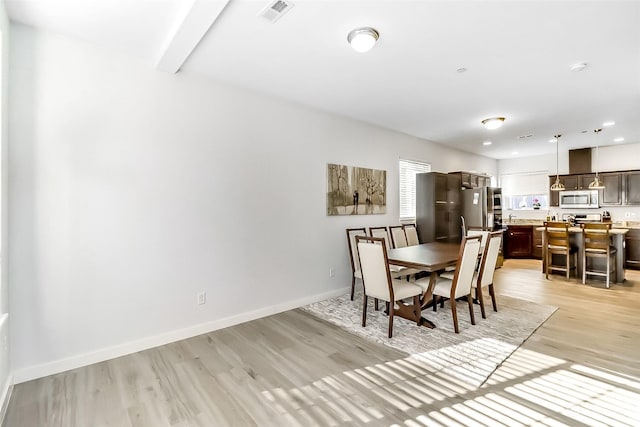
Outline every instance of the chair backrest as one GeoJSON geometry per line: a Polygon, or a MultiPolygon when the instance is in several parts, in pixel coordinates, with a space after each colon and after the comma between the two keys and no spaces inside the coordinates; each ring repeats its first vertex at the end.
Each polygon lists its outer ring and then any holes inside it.
{"type": "Polygon", "coordinates": [[[403,225],[397,226],[389,226],[389,230],[391,235],[392,243],[394,248],[400,248],[408,246],[407,240],[403,225]]]}
{"type": "Polygon", "coordinates": [[[416,226],[415,224],[405,224],[404,227],[406,237],[408,246],[412,246],[420,244],[416,226]]]}
{"type": "Polygon", "coordinates": [[[452,294],[452,298],[458,298],[467,295],[471,292],[472,282],[479,253],[481,236],[467,236],[463,238],[460,246],[460,250],[451,289],[452,294]]]}
{"type": "Polygon", "coordinates": [[[582,225],[582,229],[584,241],[584,250],[588,252],[591,251],[608,252],[610,247],[610,240],[609,231],[611,228],[611,223],[586,223],[582,225]]]}
{"type": "Polygon", "coordinates": [[[481,236],[481,248],[485,248],[489,235],[490,232],[485,230],[472,229],[470,228],[467,232],[467,236],[481,236]]]}
{"type": "Polygon", "coordinates": [[[364,286],[364,291],[366,295],[386,301],[393,301],[393,290],[391,278],[388,265],[387,250],[384,238],[356,236],[356,244],[359,256],[360,264],[364,286]]]}
{"type": "Polygon", "coordinates": [[[567,222],[544,222],[545,231],[546,239],[546,243],[547,247],[564,247],[568,250],[570,246],[568,229],[569,225],[567,222]]]}
{"type": "Polygon", "coordinates": [[[495,270],[502,239],[502,231],[497,231],[489,233],[488,243],[485,245],[478,277],[477,286],[481,287],[483,286],[487,286],[493,283],[493,277],[495,270]]]}
{"type": "Polygon", "coordinates": [[[363,226],[363,228],[356,228],[346,229],[347,236],[348,240],[350,260],[351,261],[352,273],[360,269],[360,261],[359,261],[355,238],[358,236],[367,236],[366,230],[363,226]]]}
{"type": "Polygon", "coordinates": [[[391,243],[387,227],[383,226],[381,227],[369,227],[369,233],[371,237],[384,238],[386,247],[387,250],[391,248],[391,243]]]}

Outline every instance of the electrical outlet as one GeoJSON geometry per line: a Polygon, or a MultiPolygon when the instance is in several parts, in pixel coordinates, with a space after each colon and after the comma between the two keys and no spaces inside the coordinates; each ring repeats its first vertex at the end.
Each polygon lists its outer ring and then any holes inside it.
{"type": "Polygon", "coordinates": [[[198,305],[202,305],[206,303],[206,292],[204,291],[197,293],[197,303],[198,305]]]}
{"type": "Polygon", "coordinates": [[[334,267],[330,267],[329,273],[329,277],[332,278],[336,277],[335,276],[335,269],[334,267]]]}

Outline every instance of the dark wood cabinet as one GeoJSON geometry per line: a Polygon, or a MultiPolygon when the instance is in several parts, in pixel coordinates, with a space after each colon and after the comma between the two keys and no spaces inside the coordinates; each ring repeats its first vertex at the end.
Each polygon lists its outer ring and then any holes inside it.
{"type": "Polygon", "coordinates": [[[635,172],[629,172],[624,174],[625,178],[625,204],[630,205],[640,205],[640,170],[635,172]]]}
{"type": "Polygon", "coordinates": [[[595,177],[595,173],[591,174],[586,174],[578,175],[578,189],[581,190],[588,190],[589,188],[589,184],[594,181],[595,177]]]}
{"type": "Polygon", "coordinates": [[[622,174],[618,173],[605,173],[599,175],[601,181],[605,187],[600,194],[600,204],[603,206],[611,206],[620,205],[623,203],[622,178],[622,174]]]}
{"type": "Polygon", "coordinates": [[[630,229],[625,236],[625,267],[633,269],[640,269],[640,229],[630,229]]]}
{"type": "Polygon", "coordinates": [[[424,243],[438,241],[457,242],[461,241],[460,194],[460,176],[451,176],[442,173],[432,172],[430,173],[416,174],[416,220],[420,241],[424,243]]]}
{"type": "Polygon", "coordinates": [[[514,225],[516,226],[509,225],[506,232],[505,245],[505,258],[529,258],[533,257],[533,226],[522,226],[514,225]]]}
{"type": "Polygon", "coordinates": [[[579,181],[578,175],[568,175],[564,176],[561,176],[560,179],[563,184],[564,184],[565,188],[565,190],[569,191],[572,190],[577,190],[578,188],[578,179],[579,181]]]}
{"type": "Polygon", "coordinates": [[[469,172],[450,172],[449,175],[458,176],[460,181],[461,188],[476,188],[490,186],[490,177],[485,175],[474,174],[469,172]]]}

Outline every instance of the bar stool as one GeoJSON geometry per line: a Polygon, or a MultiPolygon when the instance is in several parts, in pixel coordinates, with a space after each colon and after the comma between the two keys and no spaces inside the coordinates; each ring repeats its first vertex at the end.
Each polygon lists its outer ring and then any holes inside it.
{"type": "Polygon", "coordinates": [[[577,248],[571,247],[569,238],[568,223],[564,222],[544,222],[545,231],[545,264],[546,262],[545,275],[546,279],[549,279],[549,271],[553,270],[564,271],[566,274],[566,279],[569,280],[570,274],[570,270],[577,265],[577,248]],[[564,255],[566,260],[566,265],[552,264],[553,255],[564,255]],[[571,262],[572,254],[574,259],[574,267],[571,267],[571,262]]]}
{"type": "Polygon", "coordinates": [[[613,247],[611,247],[609,230],[611,229],[611,223],[586,223],[582,225],[583,241],[584,241],[582,255],[583,272],[582,273],[582,283],[585,284],[587,275],[605,276],[606,280],[606,287],[610,288],[610,274],[615,272],[615,258],[617,250],[613,247]],[[606,258],[606,270],[604,271],[595,269],[587,270],[587,258],[606,258]]]}

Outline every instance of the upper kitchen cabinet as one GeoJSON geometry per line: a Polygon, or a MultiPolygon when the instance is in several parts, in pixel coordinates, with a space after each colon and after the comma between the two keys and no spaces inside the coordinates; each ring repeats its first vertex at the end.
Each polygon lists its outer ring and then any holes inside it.
{"type": "Polygon", "coordinates": [[[468,172],[450,172],[449,175],[459,176],[461,188],[478,188],[483,187],[490,186],[490,177],[485,175],[476,174],[468,172]]]}
{"type": "Polygon", "coordinates": [[[600,204],[603,206],[610,206],[621,205],[623,202],[622,179],[622,174],[618,173],[604,173],[598,175],[605,188],[600,191],[600,204]]]}
{"type": "Polygon", "coordinates": [[[640,171],[635,171],[624,174],[625,180],[625,204],[630,205],[640,205],[640,171]]]}

